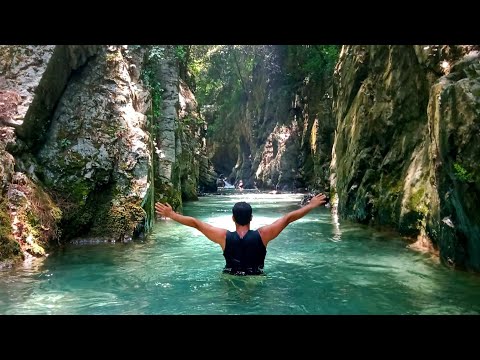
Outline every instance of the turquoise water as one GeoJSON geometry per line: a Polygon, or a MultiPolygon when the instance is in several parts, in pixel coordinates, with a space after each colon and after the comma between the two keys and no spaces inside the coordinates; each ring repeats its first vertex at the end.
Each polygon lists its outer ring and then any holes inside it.
{"type": "MultiPolygon", "coordinates": [[[[480,276],[448,269],[429,256],[406,248],[406,243],[392,234],[380,233],[363,226],[346,222],[336,223],[327,208],[316,208],[303,218],[288,226],[283,233],[269,244],[265,264],[266,277],[236,277],[220,274],[224,264],[221,248],[201,235],[198,231],[170,221],[159,221],[156,225],[151,239],[143,242],[74,244],[52,253],[44,260],[31,262],[15,269],[0,269],[0,314],[476,314],[480,313],[480,276]]],[[[254,210],[252,228],[261,226],[298,207],[301,195],[244,194],[205,197],[185,205],[185,214],[195,216],[211,224],[234,230],[230,209],[236,201],[250,201],[254,210]]]]}

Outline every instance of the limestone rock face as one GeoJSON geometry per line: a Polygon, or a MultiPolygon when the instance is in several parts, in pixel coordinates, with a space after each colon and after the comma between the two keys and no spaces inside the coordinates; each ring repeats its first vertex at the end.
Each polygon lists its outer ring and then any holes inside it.
{"type": "Polygon", "coordinates": [[[472,52],[452,64],[447,75],[442,77],[431,87],[428,110],[428,149],[432,175],[430,179],[430,204],[426,227],[426,235],[439,246],[441,256],[448,264],[480,271],[480,210],[478,206],[480,198],[480,170],[477,162],[480,157],[480,145],[477,139],[480,127],[480,55],[478,51],[472,52]]]}
{"type": "Polygon", "coordinates": [[[136,227],[145,216],[142,205],[149,189],[148,172],[151,159],[148,135],[146,131],[147,117],[141,112],[147,109],[145,91],[136,78],[130,75],[131,64],[141,68],[142,56],[133,57],[124,47],[102,47],[94,59],[72,76],[53,114],[51,125],[46,136],[46,141],[40,146],[37,156],[41,180],[53,190],[65,210],[63,221],[65,225],[65,235],[78,236],[92,236],[105,237],[111,240],[124,240],[131,237],[136,227]]]}
{"type": "Polygon", "coordinates": [[[175,209],[182,209],[182,201],[198,200],[198,190],[216,190],[216,174],[206,154],[206,131],[205,122],[198,110],[198,105],[194,96],[186,83],[180,76],[179,65],[174,46],[161,46],[163,51],[156,68],[156,76],[161,89],[161,108],[160,115],[154,119],[156,142],[155,201],[167,202],[175,209]]]}
{"type": "Polygon", "coordinates": [[[478,174],[474,159],[480,156],[479,150],[472,140],[479,122],[478,57],[473,46],[344,46],[335,72],[334,91],[334,110],[337,125],[331,165],[331,184],[338,212],[342,217],[369,224],[386,225],[419,240],[413,245],[439,252],[446,263],[479,270],[478,214],[471,202],[478,197],[478,174]]]}
{"type": "Polygon", "coordinates": [[[174,46],[166,47],[165,55],[157,63],[155,85],[144,77],[149,72],[150,46],[114,46],[62,45],[58,46],[0,46],[0,187],[2,198],[0,205],[0,258],[13,258],[21,253],[42,256],[50,244],[77,238],[125,241],[148,232],[154,221],[153,202],[167,198],[176,208],[181,208],[182,200],[196,200],[199,185],[214,187],[216,175],[206,156],[205,124],[198,112],[198,105],[192,92],[178,75],[178,62],[174,55],[174,46]],[[153,118],[153,99],[161,109],[159,118],[153,118]],[[163,90],[158,98],[158,82],[163,90]]]}
{"type": "Polygon", "coordinates": [[[336,114],[337,126],[332,164],[332,186],[338,195],[338,212],[348,218],[365,223],[376,222],[380,224],[395,223],[399,226],[402,186],[412,159],[420,153],[420,146],[423,142],[427,123],[426,108],[428,101],[428,87],[424,71],[418,63],[414,49],[410,46],[358,46],[343,48],[336,70],[336,92],[334,98],[334,113],[336,114]]]}
{"type": "Polygon", "coordinates": [[[59,98],[65,88],[70,74],[84,64],[98,50],[98,46],[76,45],[46,46],[26,46],[1,46],[0,51],[1,65],[4,75],[4,85],[7,89],[15,91],[21,96],[22,100],[13,119],[19,121],[18,135],[33,149],[42,141],[49,126],[49,117],[54,109],[59,98]]]}
{"type": "Polygon", "coordinates": [[[178,162],[180,167],[180,181],[183,200],[198,200],[198,190],[202,191],[211,191],[216,190],[216,183],[217,175],[207,155],[206,132],[206,126],[205,121],[200,114],[198,110],[198,105],[194,95],[185,82],[181,79],[179,85],[179,118],[180,130],[179,134],[182,147],[180,158],[178,162]]]}
{"type": "Polygon", "coordinates": [[[12,178],[14,174],[14,158],[10,153],[5,150],[6,144],[14,138],[12,127],[6,127],[0,123],[0,268],[11,263],[11,258],[17,258],[21,255],[19,244],[14,238],[12,234],[13,231],[12,226],[11,213],[6,194],[12,181],[12,178]]]}
{"type": "Polygon", "coordinates": [[[52,45],[43,46],[31,45],[18,45],[14,46],[4,45],[0,45],[0,84],[0,90],[8,90],[16,92],[21,98],[14,115],[11,116],[12,120],[20,120],[18,123],[21,124],[33,100],[37,88],[52,57],[56,46],[52,45]]]}
{"type": "MultiPolygon", "coordinates": [[[[171,46],[167,46],[163,56],[159,63],[158,72],[158,78],[162,91],[161,117],[155,121],[158,125],[157,138],[157,144],[160,154],[158,172],[159,177],[164,179],[165,182],[170,183],[172,180],[172,175],[173,167],[176,161],[176,133],[178,121],[179,95],[179,71],[177,61],[173,50],[171,46]]],[[[181,150],[181,145],[178,147],[180,156],[181,150]]]]}
{"type": "Polygon", "coordinates": [[[31,152],[38,149],[39,141],[45,138],[46,132],[50,125],[50,116],[64,89],[72,72],[87,62],[97,51],[97,46],[78,45],[64,46],[35,46],[23,45],[13,46],[1,45],[0,50],[0,200],[0,258],[4,264],[20,256],[36,255],[41,256],[45,254],[45,248],[50,241],[58,239],[60,235],[59,223],[62,213],[38,180],[35,171],[38,167],[31,152]]]}

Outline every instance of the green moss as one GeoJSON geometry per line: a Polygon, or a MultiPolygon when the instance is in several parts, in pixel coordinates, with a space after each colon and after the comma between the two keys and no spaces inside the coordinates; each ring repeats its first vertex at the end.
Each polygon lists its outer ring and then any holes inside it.
{"type": "Polygon", "coordinates": [[[167,203],[171,205],[174,210],[181,210],[182,206],[182,202],[181,193],[172,186],[159,181],[155,185],[155,202],[167,203]]]}
{"type": "Polygon", "coordinates": [[[150,186],[144,199],[141,205],[146,215],[144,225],[144,230],[147,234],[150,231],[153,226],[155,217],[154,202],[154,190],[153,186],[150,186]]]}
{"type": "Polygon", "coordinates": [[[426,206],[422,200],[423,200],[425,192],[425,188],[421,187],[411,194],[408,205],[409,209],[409,210],[418,212],[422,214],[426,214],[428,210],[426,206]]]}
{"type": "Polygon", "coordinates": [[[311,174],[313,178],[314,177],[318,177],[322,174],[315,174],[315,169],[314,162],[311,155],[309,154],[306,158],[303,168],[305,174],[307,174],[307,176],[311,174]]]}
{"type": "MultiPolygon", "coordinates": [[[[119,189],[112,184],[99,188],[91,189],[91,185],[85,181],[80,181],[71,185],[69,189],[64,189],[64,193],[68,194],[68,198],[63,198],[61,202],[64,214],[62,219],[63,239],[68,240],[77,237],[87,235],[102,237],[114,240],[121,240],[125,237],[133,237],[135,231],[139,225],[144,225],[148,212],[142,208],[142,203],[148,210],[150,200],[144,198],[144,201],[127,199],[123,194],[128,192],[128,189],[119,189]]],[[[150,228],[153,223],[153,204],[150,204],[150,228]]],[[[150,189],[146,197],[152,197],[150,189]]]]}
{"type": "Polygon", "coordinates": [[[330,202],[332,203],[337,201],[337,193],[335,188],[331,186],[329,194],[330,198],[330,202]]]}
{"type": "Polygon", "coordinates": [[[78,205],[84,205],[91,191],[91,186],[84,181],[80,181],[71,185],[70,189],[67,190],[67,193],[71,195],[74,201],[78,203],[78,205]]]}
{"type": "MultiPolygon", "coordinates": [[[[68,240],[74,237],[83,235],[89,231],[93,220],[98,202],[90,200],[90,196],[91,190],[89,185],[85,181],[80,181],[69,186],[64,186],[60,193],[57,193],[57,201],[62,212],[63,213],[60,226],[62,230],[62,237],[64,240],[68,240]]],[[[98,191],[101,195],[102,191],[98,191]]]]}
{"type": "Polygon", "coordinates": [[[20,246],[15,240],[12,235],[12,230],[10,218],[7,212],[6,202],[5,199],[1,199],[0,202],[0,260],[11,259],[16,258],[21,256],[20,246]]]}
{"type": "Polygon", "coordinates": [[[68,165],[66,168],[73,172],[73,174],[77,174],[77,169],[83,169],[89,160],[83,155],[79,153],[73,151],[68,153],[68,165]]]}
{"type": "MultiPolygon", "coordinates": [[[[154,224],[155,218],[155,210],[154,206],[155,202],[155,198],[154,173],[154,162],[149,163],[147,180],[150,185],[144,198],[141,205],[145,212],[145,218],[143,226],[143,230],[145,233],[149,233],[154,224]]],[[[155,133],[152,129],[153,123],[153,114],[150,114],[147,118],[147,123],[149,134],[148,141],[148,145],[151,152],[153,155],[155,152],[154,140],[155,138],[155,133]]]]}
{"type": "Polygon", "coordinates": [[[94,216],[94,211],[92,206],[80,206],[76,204],[69,203],[66,207],[62,208],[64,215],[61,222],[62,233],[62,237],[64,240],[68,240],[74,237],[84,235],[82,234],[87,233],[91,226],[92,220],[94,216]]]}
{"type": "Polygon", "coordinates": [[[428,214],[428,208],[425,202],[425,188],[420,187],[411,194],[406,207],[404,214],[400,220],[399,227],[400,232],[405,235],[414,236],[418,235],[421,229],[426,227],[426,217],[428,214]]]}
{"type": "Polygon", "coordinates": [[[397,181],[392,184],[390,188],[392,193],[398,195],[399,195],[403,192],[404,184],[403,179],[398,179],[397,181]]]}
{"type": "Polygon", "coordinates": [[[381,207],[386,209],[390,207],[392,212],[390,221],[396,221],[397,215],[397,210],[400,211],[401,201],[403,197],[404,187],[404,179],[400,178],[385,186],[385,187],[381,186],[379,191],[381,195],[380,195],[383,200],[383,203],[381,207]]]}
{"type": "Polygon", "coordinates": [[[131,237],[139,223],[142,223],[146,216],[145,212],[141,206],[140,202],[135,203],[128,199],[122,198],[104,204],[100,207],[94,219],[94,223],[91,231],[92,235],[106,237],[121,241],[125,237],[131,237]]]}
{"type": "Polygon", "coordinates": [[[28,187],[31,189],[28,197],[28,201],[24,210],[17,214],[24,227],[21,240],[23,249],[36,256],[41,256],[45,255],[45,249],[52,240],[56,240],[60,234],[58,225],[63,215],[61,210],[52,199],[39,185],[29,182],[28,187]]]}
{"type": "Polygon", "coordinates": [[[188,180],[182,182],[182,200],[187,201],[191,201],[198,200],[197,190],[196,187],[196,183],[188,180]]]}
{"type": "Polygon", "coordinates": [[[158,61],[154,58],[150,58],[145,64],[142,71],[141,77],[143,82],[146,87],[150,92],[152,100],[152,104],[151,111],[153,118],[157,119],[161,116],[162,94],[163,90],[158,80],[157,71],[158,65],[158,61]]]}

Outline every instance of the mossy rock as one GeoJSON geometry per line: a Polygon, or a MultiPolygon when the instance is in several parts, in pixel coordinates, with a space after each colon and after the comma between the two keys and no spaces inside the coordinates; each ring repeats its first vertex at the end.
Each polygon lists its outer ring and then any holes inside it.
{"type": "Polygon", "coordinates": [[[93,236],[107,237],[115,241],[121,241],[128,238],[132,238],[136,228],[145,220],[146,214],[139,201],[134,202],[129,199],[116,199],[111,202],[104,204],[96,214],[91,232],[93,236]]]}
{"type": "Polygon", "coordinates": [[[409,211],[408,213],[404,214],[400,220],[398,229],[401,234],[408,236],[414,236],[418,235],[423,224],[425,220],[425,216],[423,213],[416,211],[409,211]]]}
{"type": "Polygon", "coordinates": [[[15,240],[12,235],[12,230],[10,218],[7,212],[6,202],[5,199],[1,199],[0,202],[0,260],[12,259],[21,257],[21,252],[19,244],[15,240]]]}
{"type": "Polygon", "coordinates": [[[40,184],[35,184],[29,180],[27,183],[28,190],[26,203],[17,210],[17,217],[23,225],[23,230],[21,234],[21,246],[23,251],[26,251],[35,256],[44,256],[48,247],[52,240],[57,240],[60,235],[59,224],[63,215],[62,211],[56,204],[51,197],[43,188],[40,184]]]}
{"type": "Polygon", "coordinates": [[[155,219],[154,198],[153,186],[150,186],[145,197],[142,202],[141,206],[145,212],[145,219],[143,224],[136,229],[139,233],[135,235],[140,235],[141,232],[147,233],[150,231],[154,224],[155,219]]]}
{"type": "Polygon", "coordinates": [[[180,211],[182,208],[182,196],[181,192],[176,190],[172,185],[166,184],[162,182],[155,183],[155,202],[167,203],[170,204],[175,211],[180,211]]]}
{"type": "Polygon", "coordinates": [[[67,240],[77,236],[82,235],[88,231],[91,225],[92,220],[94,216],[93,206],[81,206],[73,204],[69,204],[67,207],[63,208],[64,215],[61,222],[62,234],[62,239],[67,240]]]}
{"type": "Polygon", "coordinates": [[[182,182],[182,200],[185,201],[194,201],[198,200],[198,196],[195,182],[188,180],[186,180],[182,182]]]}
{"type": "Polygon", "coordinates": [[[423,214],[426,214],[428,210],[422,200],[423,200],[425,192],[425,188],[420,188],[415,191],[414,191],[410,197],[408,205],[409,209],[423,214]]]}
{"type": "Polygon", "coordinates": [[[81,205],[81,204],[85,204],[87,198],[91,191],[91,185],[90,185],[84,181],[80,181],[71,185],[70,189],[66,191],[68,192],[67,193],[71,195],[76,202],[81,205]]]}

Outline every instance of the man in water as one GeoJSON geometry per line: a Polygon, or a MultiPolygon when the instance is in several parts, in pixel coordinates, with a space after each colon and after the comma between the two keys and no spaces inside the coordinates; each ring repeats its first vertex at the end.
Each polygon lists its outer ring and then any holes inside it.
{"type": "Polygon", "coordinates": [[[263,226],[256,230],[250,230],[250,223],[252,219],[252,208],[247,202],[239,202],[235,204],[232,210],[233,214],[232,218],[236,227],[236,232],[231,232],[225,229],[212,226],[193,217],[181,215],[175,212],[168,203],[166,204],[156,203],[155,208],[158,215],[170,218],[184,225],[195,228],[204,234],[207,238],[221,246],[226,261],[226,265],[223,272],[235,275],[263,275],[264,261],[266,253],[266,248],[269,242],[274,239],[285,229],[287,225],[303,217],[313,209],[326,203],[326,197],[323,193],[313,197],[308,204],[298,209],[287,214],[268,225],[263,226]]]}

